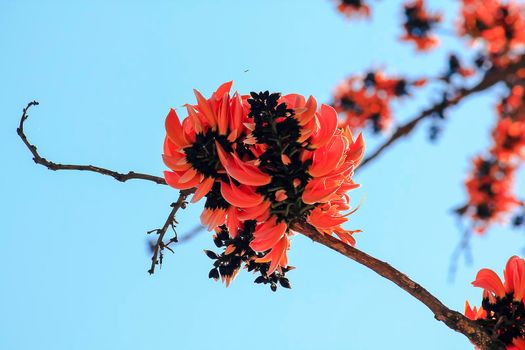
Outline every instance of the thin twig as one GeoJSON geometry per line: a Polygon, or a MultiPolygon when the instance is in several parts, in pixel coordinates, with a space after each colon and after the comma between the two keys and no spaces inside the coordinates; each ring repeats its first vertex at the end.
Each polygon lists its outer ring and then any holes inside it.
{"type": "Polygon", "coordinates": [[[28,112],[31,107],[40,104],[36,101],[30,101],[23,110],[23,112],[17,132],[19,136],[32,154],[34,162],[44,166],[53,171],[62,170],[73,170],[95,172],[104,175],[110,176],[119,181],[124,182],[133,179],[137,179],[155,182],[158,184],[166,185],[164,178],[142,173],[137,173],[133,171],[129,171],[128,173],[121,173],[101,167],[90,165],[61,164],[50,161],[40,155],[37,150],[37,147],[31,144],[24,132],[24,124],[28,117],[28,112]]]}
{"type": "Polygon", "coordinates": [[[319,233],[314,227],[306,223],[297,223],[292,226],[293,230],[301,233],[315,241],[347,257],[372,270],[381,276],[389,280],[407,292],[426,306],[432,311],[436,319],[443,322],[450,328],[465,335],[472,343],[484,350],[503,350],[506,348],[504,344],[492,338],[480,325],[475,322],[470,320],[460,313],[449,309],[440,301],[423,287],[412,280],[407,276],[390,265],[338,240],[337,238],[319,233]]]}
{"type": "Polygon", "coordinates": [[[153,255],[151,259],[151,265],[148,271],[151,275],[154,273],[156,265],[162,264],[162,252],[164,248],[166,248],[173,252],[168,246],[171,242],[177,242],[176,232],[174,237],[168,243],[164,243],[164,237],[169,228],[174,226],[176,223],[175,217],[177,212],[180,208],[184,209],[186,205],[186,198],[193,192],[193,188],[189,190],[183,190],[179,192],[179,196],[176,202],[171,204],[172,209],[162,228],[150,231],[148,233],[156,232],[158,236],[156,243],[153,248],[153,255]]]}

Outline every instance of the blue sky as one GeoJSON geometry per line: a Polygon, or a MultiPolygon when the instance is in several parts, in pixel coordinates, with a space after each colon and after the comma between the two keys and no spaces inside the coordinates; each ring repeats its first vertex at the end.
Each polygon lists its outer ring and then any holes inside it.
{"type": "MultiPolygon", "coordinates": [[[[207,232],[177,248],[154,277],[147,274],[149,258],[145,232],[161,225],[178,193],[167,187],[139,181],[123,184],[97,174],[70,172],[52,172],[35,165],[15,132],[22,107],[33,98],[42,104],[33,110],[26,131],[44,157],[60,162],[90,163],[122,171],[133,170],[160,175],[164,167],[160,158],[167,109],[194,101],[193,87],[208,95],[220,84],[231,79],[239,91],[268,90],[315,95],[320,101],[328,101],[333,87],[346,76],[373,67],[386,67],[389,73],[435,74],[444,67],[447,52],[453,49],[468,56],[467,44],[443,37],[444,46],[429,55],[418,55],[410,45],[399,43],[400,1],[377,1],[371,20],[349,21],[338,15],[331,0],[294,1],[272,0],[259,1],[0,1],[0,74],[2,89],[0,96],[0,138],[3,166],[0,176],[0,192],[4,199],[0,205],[0,349],[209,349],[358,349],[472,349],[467,340],[439,323],[426,308],[389,282],[359,265],[301,236],[293,238],[290,263],[298,268],[289,274],[294,289],[275,292],[252,283],[254,277],[243,272],[228,289],[207,277],[211,262],[201,251],[214,246],[207,232]]],[[[489,94],[482,94],[451,110],[443,136],[435,146],[427,142],[426,124],[355,176],[362,186],[353,196],[356,205],[364,194],[367,200],[347,226],[365,231],[357,236],[359,248],[396,266],[434,293],[448,306],[462,310],[466,298],[478,305],[481,293],[470,285],[478,269],[489,266],[500,273],[508,257],[521,251],[525,244],[523,234],[497,225],[485,237],[473,237],[472,246],[473,264],[467,266],[462,259],[455,283],[447,283],[448,261],[461,235],[449,210],[464,201],[463,181],[470,166],[470,158],[487,147],[494,119],[493,106],[501,90],[497,87],[489,94]]],[[[398,120],[409,119],[419,108],[439,98],[439,89],[430,85],[421,96],[395,105],[398,120]]],[[[196,204],[179,215],[181,233],[195,227],[202,205],[196,204]]],[[[430,1],[431,7],[446,10],[450,29],[457,2],[430,1]]],[[[367,134],[369,149],[378,141],[367,134]]]]}

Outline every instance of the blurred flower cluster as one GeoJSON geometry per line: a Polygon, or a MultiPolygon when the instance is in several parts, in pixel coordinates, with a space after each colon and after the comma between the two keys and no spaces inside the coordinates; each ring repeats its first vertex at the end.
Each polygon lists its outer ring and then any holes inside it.
{"type": "Polygon", "coordinates": [[[523,51],[525,43],[525,24],[524,5],[515,1],[487,0],[463,0],[461,9],[460,34],[465,35],[483,44],[489,60],[494,64],[501,67],[515,61],[523,51]]]}
{"type": "Polygon", "coordinates": [[[337,5],[337,10],[341,13],[349,18],[358,17],[368,17],[370,14],[370,9],[365,0],[336,0],[338,4],[337,5]]]}
{"type": "Polygon", "coordinates": [[[404,13],[405,19],[403,26],[405,33],[400,40],[414,42],[418,51],[426,51],[435,47],[439,42],[438,38],[432,33],[432,29],[441,22],[442,18],[441,14],[430,14],[425,8],[423,0],[416,0],[404,4],[404,13]]]}
{"type": "Polygon", "coordinates": [[[426,79],[410,80],[399,77],[386,77],[382,71],[371,71],[364,75],[352,76],[344,81],[336,87],[333,98],[333,104],[340,117],[339,124],[342,128],[347,126],[354,130],[370,126],[375,134],[387,130],[392,122],[392,115],[390,105],[393,100],[409,95],[411,88],[423,86],[426,82],[426,79]]]}
{"type": "Polygon", "coordinates": [[[516,85],[510,89],[509,95],[502,99],[496,108],[498,116],[496,124],[492,133],[492,146],[487,156],[479,156],[474,159],[474,169],[466,181],[466,186],[469,198],[467,211],[473,219],[475,231],[482,234],[490,224],[496,221],[501,221],[514,209],[522,204],[513,192],[514,188],[514,177],[516,170],[523,162],[525,158],[525,110],[524,89],[522,85],[516,85]]]}
{"type": "Polygon", "coordinates": [[[289,270],[287,254],[290,244],[289,237],[293,234],[292,227],[295,223],[311,224],[322,234],[335,234],[345,243],[354,245],[353,232],[340,227],[355,210],[351,210],[348,191],[360,187],[351,178],[363,156],[364,144],[361,134],[355,140],[349,128],[339,128],[336,110],[326,104],[319,107],[314,97],[306,98],[297,94],[282,95],[278,93],[260,92],[244,96],[237,93],[230,95],[231,82],[223,84],[208,100],[196,90],[197,105],[186,105],[187,115],[181,122],[173,108],[166,117],[166,132],[163,160],[171,170],[164,173],[167,184],[178,189],[196,189],[191,202],[206,198],[200,222],[209,229],[215,231],[214,243],[225,250],[221,253],[205,252],[215,262],[209,276],[230,283],[242,266],[261,274],[255,282],[269,284],[274,291],[278,282],[285,287],[291,286],[284,274],[289,270]]]}

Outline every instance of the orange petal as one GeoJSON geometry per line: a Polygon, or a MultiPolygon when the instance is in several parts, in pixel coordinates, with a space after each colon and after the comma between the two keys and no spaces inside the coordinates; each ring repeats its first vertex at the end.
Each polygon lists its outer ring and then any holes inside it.
{"type": "Polygon", "coordinates": [[[518,301],[523,300],[525,293],[525,260],[524,260],[517,256],[512,256],[509,260],[504,271],[505,282],[506,292],[514,292],[514,300],[518,301]]]}
{"type": "Polygon", "coordinates": [[[255,166],[241,161],[236,154],[227,154],[220,144],[216,140],[216,146],[221,163],[229,175],[241,183],[246,185],[255,186],[260,186],[265,185],[271,182],[271,176],[262,172],[255,166]]]}
{"type": "Polygon", "coordinates": [[[275,216],[271,219],[256,228],[254,234],[254,240],[250,243],[250,247],[256,251],[262,252],[272,248],[282,237],[285,233],[287,229],[287,226],[285,222],[276,223],[275,216]]]}
{"type": "Polygon", "coordinates": [[[320,210],[318,211],[312,211],[311,215],[309,215],[308,220],[313,226],[320,228],[330,228],[341,224],[347,221],[347,218],[339,216],[334,216],[327,212],[323,212],[320,210]]]}
{"type": "Polygon", "coordinates": [[[213,186],[215,180],[211,177],[207,177],[198,187],[193,196],[191,200],[192,204],[198,201],[206,195],[207,195],[213,186]]]}
{"type": "Polygon", "coordinates": [[[465,307],[464,314],[468,319],[472,320],[476,320],[476,307],[473,308],[475,309],[472,309],[468,301],[465,302],[465,307]]]}
{"type": "Polygon", "coordinates": [[[337,229],[333,231],[339,238],[342,241],[347,244],[351,246],[354,246],[356,242],[352,235],[352,234],[357,232],[361,232],[361,230],[348,231],[341,229],[337,229]]]}
{"type": "Polygon", "coordinates": [[[198,90],[194,89],[194,93],[197,99],[197,101],[199,109],[203,114],[210,127],[213,128],[216,126],[216,119],[212,109],[206,99],[198,90]]]}
{"type": "Polygon", "coordinates": [[[227,216],[226,223],[230,237],[233,238],[237,237],[238,235],[239,224],[240,222],[238,218],[238,210],[235,206],[231,206],[227,211],[227,216]]]}
{"type": "Polygon", "coordinates": [[[176,171],[186,171],[191,168],[191,164],[187,162],[184,156],[180,157],[175,157],[166,155],[162,155],[163,160],[166,166],[170,168],[171,170],[176,171]]]}
{"type": "Polygon", "coordinates": [[[230,82],[223,83],[216,91],[213,95],[214,96],[216,100],[221,100],[224,96],[225,94],[229,93],[233,84],[233,81],[228,81],[230,82]]]}
{"type": "Polygon", "coordinates": [[[337,128],[338,121],[337,117],[337,113],[334,108],[324,104],[322,104],[321,107],[320,112],[317,116],[319,124],[319,129],[315,135],[310,138],[311,147],[316,148],[320,147],[328,143],[330,139],[334,134],[337,128]]]}
{"type": "Polygon", "coordinates": [[[228,184],[221,182],[221,193],[224,199],[229,203],[234,206],[241,208],[248,208],[255,207],[259,205],[263,202],[264,198],[262,195],[256,193],[251,189],[244,185],[236,186],[232,183],[228,184]]]}
{"type": "Polygon", "coordinates": [[[512,340],[512,344],[519,350],[525,350],[525,340],[521,338],[516,338],[512,340]]]}
{"type": "Polygon", "coordinates": [[[196,170],[192,168],[191,168],[181,175],[178,181],[181,183],[186,183],[194,179],[198,174],[196,170]]]}
{"type": "Polygon", "coordinates": [[[270,202],[265,200],[262,204],[251,208],[243,208],[243,210],[238,213],[238,216],[239,220],[243,221],[250,220],[256,220],[260,221],[263,220],[261,216],[269,214],[270,202]]]}
{"type": "Polygon", "coordinates": [[[166,131],[169,138],[174,144],[180,148],[185,148],[188,144],[188,142],[184,136],[184,132],[179,119],[174,109],[170,109],[170,110],[166,118],[165,125],[166,131]]]}
{"type": "Polygon", "coordinates": [[[164,171],[164,177],[168,185],[177,189],[189,189],[194,187],[198,185],[200,182],[202,176],[198,174],[188,181],[184,182],[180,182],[180,177],[177,173],[168,171],[164,171]]]}
{"type": "Polygon", "coordinates": [[[264,257],[256,259],[255,262],[271,262],[267,275],[269,275],[275,271],[278,266],[286,266],[285,264],[287,261],[286,255],[286,251],[289,245],[289,240],[287,236],[288,235],[284,235],[276,245],[272,248],[270,252],[265,255],[264,257]]]}
{"type": "Polygon", "coordinates": [[[356,141],[351,144],[347,152],[347,159],[351,159],[354,163],[356,167],[361,161],[364,155],[365,149],[365,145],[362,133],[360,133],[357,138],[356,141]]]}
{"type": "Polygon", "coordinates": [[[308,182],[302,195],[302,199],[304,203],[308,204],[321,203],[329,201],[333,194],[340,188],[341,182],[339,181],[328,181],[324,178],[319,179],[313,179],[308,182]]]}
{"type": "Polygon", "coordinates": [[[314,151],[313,162],[308,171],[313,177],[321,177],[326,175],[335,170],[342,162],[343,156],[344,156],[345,146],[342,136],[337,136],[332,139],[330,143],[314,151]]]}
{"type": "Polygon", "coordinates": [[[218,226],[223,224],[225,220],[225,210],[223,209],[204,209],[200,217],[202,225],[206,227],[208,231],[210,231],[217,228],[218,226]]]}
{"type": "Polygon", "coordinates": [[[191,120],[191,124],[194,129],[196,133],[202,133],[203,131],[203,126],[200,118],[196,111],[195,112],[194,106],[188,104],[184,106],[186,106],[189,116],[189,120],[191,120]]]}
{"type": "Polygon", "coordinates": [[[163,151],[164,154],[171,156],[174,154],[178,153],[178,151],[180,148],[171,141],[167,135],[164,140],[163,151]]]}
{"type": "Polygon", "coordinates": [[[229,95],[226,93],[222,99],[217,118],[218,126],[218,133],[221,135],[226,135],[227,133],[228,124],[229,118],[229,95]]]}
{"type": "Polygon", "coordinates": [[[505,296],[505,289],[500,279],[497,274],[493,271],[489,269],[481,269],[476,276],[476,280],[472,282],[472,285],[482,288],[486,290],[495,294],[496,296],[501,297],[505,296]]]}
{"type": "Polygon", "coordinates": [[[305,105],[306,111],[302,113],[301,114],[298,119],[299,119],[299,123],[302,127],[303,126],[309,123],[315,115],[315,113],[317,109],[317,103],[316,99],[312,96],[311,95],[305,105]]]}

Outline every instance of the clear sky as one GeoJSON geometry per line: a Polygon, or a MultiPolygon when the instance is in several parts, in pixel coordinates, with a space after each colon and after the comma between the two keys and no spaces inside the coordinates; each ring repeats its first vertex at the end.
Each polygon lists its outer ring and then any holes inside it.
{"type": "MultiPolygon", "coordinates": [[[[3,158],[0,185],[0,349],[104,350],[109,349],[332,349],[473,349],[466,339],[433,319],[431,312],[388,281],[361,266],[301,236],[294,237],[289,262],[298,268],[289,274],[294,289],[273,293],[266,287],[252,284],[254,276],[243,272],[228,289],[207,277],[211,262],[201,251],[214,246],[207,232],[168,255],[163,266],[153,277],[146,273],[150,256],[146,249],[146,231],[162,225],[178,192],[172,189],[139,180],[123,184],[97,174],[73,172],[52,172],[34,164],[15,132],[22,107],[33,98],[42,103],[32,111],[26,132],[45,157],[60,162],[91,163],[122,171],[133,170],[160,175],[164,167],[160,158],[167,109],[194,101],[192,87],[208,95],[221,83],[233,79],[238,91],[268,90],[315,95],[320,101],[329,101],[331,90],[343,77],[373,67],[386,67],[389,73],[436,74],[445,67],[445,56],[451,48],[467,54],[467,45],[444,36],[444,46],[429,55],[417,55],[411,45],[399,43],[400,1],[376,1],[371,20],[348,21],[337,13],[331,0],[197,1],[1,1],[0,6],[0,151],[3,158]]],[[[479,305],[481,292],[470,285],[480,267],[490,267],[500,273],[508,257],[521,251],[525,244],[523,233],[496,226],[485,237],[474,237],[472,244],[473,264],[467,265],[461,259],[455,283],[446,282],[450,257],[461,235],[449,210],[466,200],[462,184],[470,165],[470,158],[487,146],[497,92],[476,97],[450,112],[443,137],[434,145],[427,142],[427,124],[355,176],[363,187],[352,196],[355,204],[366,194],[364,205],[352,218],[347,227],[365,231],[356,237],[359,248],[394,265],[425,286],[449,306],[462,311],[466,298],[479,305]]],[[[430,85],[421,97],[395,105],[398,120],[409,119],[420,108],[439,98],[439,89],[430,85]]],[[[179,216],[180,232],[186,232],[197,224],[201,205],[193,205],[179,216]]],[[[430,1],[431,8],[446,10],[450,29],[457,1],[430,1]]],[[[366,135],[370,151],[378,141],[366,135]]]]}

